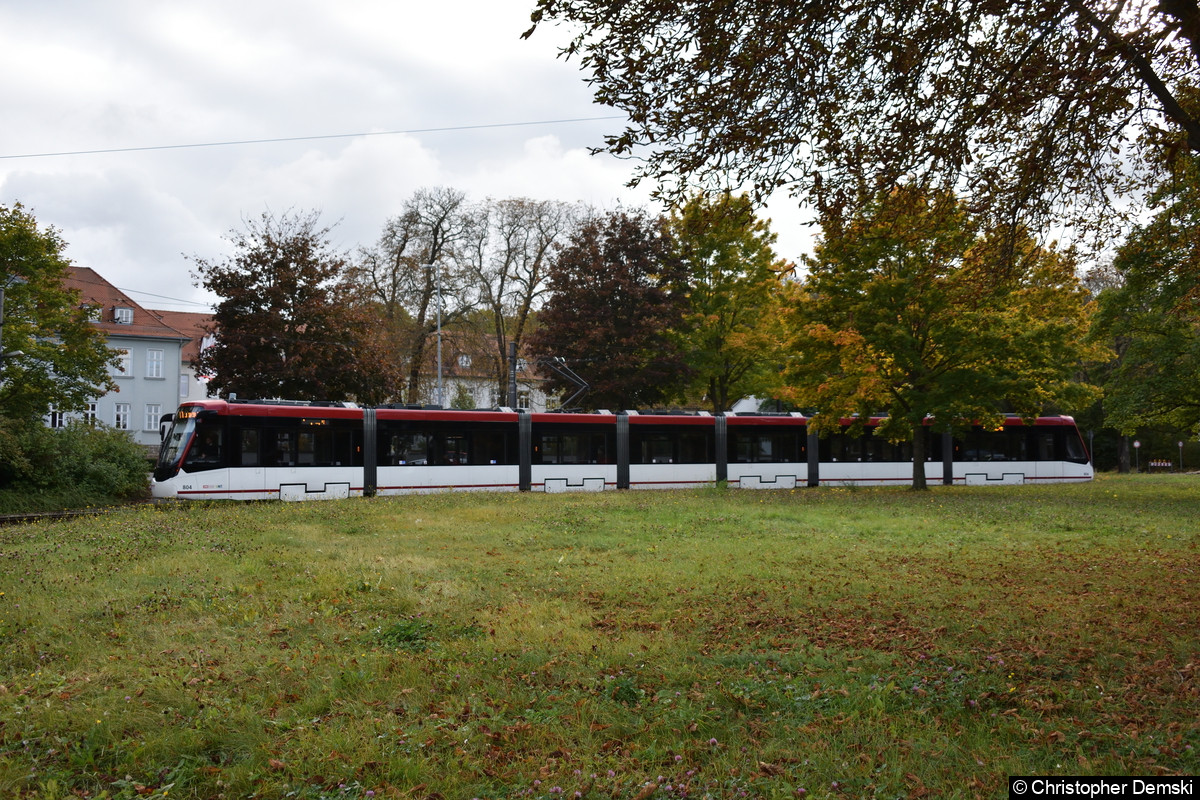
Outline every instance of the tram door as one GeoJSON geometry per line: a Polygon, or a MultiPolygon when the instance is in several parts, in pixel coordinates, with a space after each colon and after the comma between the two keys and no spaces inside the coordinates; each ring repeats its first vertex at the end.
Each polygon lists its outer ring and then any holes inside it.
{"type": "Polygon", "coordinates": [[[266,490],[264,467],[261,451],[262,439],[261,431],[255,427],[234,427],[232,439],[236,449],[232,457],[241,468],[232,471],[237,485],[230,488],[237,492],[249,495],[266,490]]]}
{"type": "Polygon", "coordinates": [[[1062,455],[1056,450],[1056,432],[1052,429],[1045,430],[1039,429],[1032,433],[1034,457],[1037,463],[1034,465],[1037,478],[1042,480],[1049,479],[1058,479],[1062,477],[1063,473],[1062,455]]]}

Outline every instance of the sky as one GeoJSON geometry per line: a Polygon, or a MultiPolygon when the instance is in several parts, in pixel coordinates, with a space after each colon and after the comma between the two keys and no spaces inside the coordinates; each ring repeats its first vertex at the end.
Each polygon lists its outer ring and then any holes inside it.
{"type": "MultiPolygon", "coordinates": [[[[584,203],[600,208],[653,206],[649,186],[627,188],[634,164],[587,150],[623,128],[619,111],[596,105],[577,63],[557,57],[570,32],[547,25],[522,41],[535,0],[206,0],[202,3],[165,3],[160,0],[0,0],[0,204],[22,203],[41,225],[55,227],[67,243],[66,257],[96,271],[147,308],[206,312],[215,299],[195,286],[193,257],[219,261],[233,252],[225,237],[262,213],[319,211],[339,251],[371,244],[416,189],[444,186],[464,191],[472,201],[516,197],[584,203]]],[[[763,212],[773,220],[779,255],[794,261],[810,248],[812,232],[794,202],[783,197],[763,212]]]]}

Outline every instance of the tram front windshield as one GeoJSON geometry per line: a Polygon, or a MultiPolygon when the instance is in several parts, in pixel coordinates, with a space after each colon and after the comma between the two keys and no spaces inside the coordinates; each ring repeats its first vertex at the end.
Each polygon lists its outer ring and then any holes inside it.
{"type": "Polygon", "coordinates": [[[158,467],[176,467],[196,429],[196,412],[182,409],[175,418],[161,448],[158,463],[158,467]]]}

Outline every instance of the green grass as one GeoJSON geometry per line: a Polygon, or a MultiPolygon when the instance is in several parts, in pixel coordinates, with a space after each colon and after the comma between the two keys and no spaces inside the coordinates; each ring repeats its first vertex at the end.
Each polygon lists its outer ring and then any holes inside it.
{"type": "Polygon", "coordinates": [[[1135,476],[1064,487],[937,488],[927,494],[893,490],[701,491],[548,496],[451,494],[325,503],[142,507],[90,519],[0,528],[0,797],[538,798],[935,797],[1006,796],[1008,774],[1192,774],[1200,772],[1200,556],[1200,478],[1135,476]]]}

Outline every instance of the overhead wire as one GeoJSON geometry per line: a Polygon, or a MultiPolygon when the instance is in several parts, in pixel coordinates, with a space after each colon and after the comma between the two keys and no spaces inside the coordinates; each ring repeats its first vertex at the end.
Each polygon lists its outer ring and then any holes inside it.
{"type": "Polygon", "coordinates": [[[488,129],[537,126],[623,119],[617,115],[592,117],[501,123],[492,123],[398,130],[315,135],[175,144],[138,146],[20,154],[0,154],[0,160],[24,159],[155,151],[220,147],[243,145],[266,144],[381,136],[410,135],[488,129]]]}
{"type": "MultiPolygon", "coordinates": [[[[16,154],[0,154],[0,160],[24,159],[156,151],[311,141],[380,136],[411,135],[419,134],[563,124],[620,119],[618,115],[502,123],[491,123],[384,131],[373,131],[350,133],[232,140],[164,145],[154,145],[16,154]]],[[[117,287],[122,292],[140,294],[190,305],[211,308],[211,304],[117,287]]]]}

